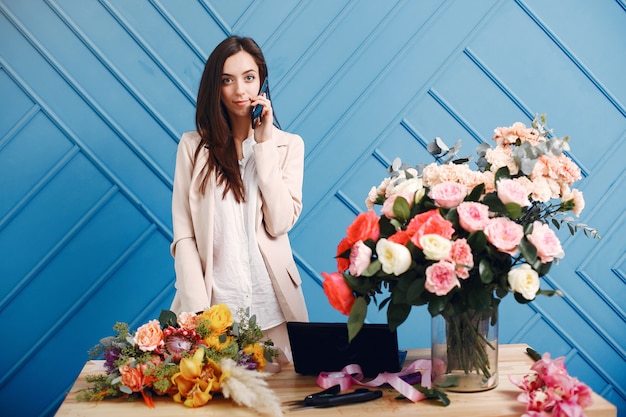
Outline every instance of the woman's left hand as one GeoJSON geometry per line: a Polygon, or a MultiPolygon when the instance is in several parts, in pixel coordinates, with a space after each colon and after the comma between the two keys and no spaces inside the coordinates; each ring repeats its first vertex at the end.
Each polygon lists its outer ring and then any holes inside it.
{"type": "Polygon", "coordinates": [[[251,99],[251,106],[261,105],[262,107],[261,119],[257,121],[256,126],[253,126],[254,130],[254,138],[257,143],[260,143],[268,140],[272,138],[273,130],[273,111],[270,100],[264,94],[251,99]]]}

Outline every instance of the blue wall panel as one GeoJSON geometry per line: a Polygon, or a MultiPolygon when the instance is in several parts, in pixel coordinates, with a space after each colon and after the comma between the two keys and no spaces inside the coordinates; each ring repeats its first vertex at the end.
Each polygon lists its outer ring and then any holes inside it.
{"type": "MultiPolygon", "coordinates": [[[[304,210],[291,236],[312,321],[343,321],[347,319],[329,306],[320,285],[322,272],[335,270],[335,248],[356,213],[364,210],[366,193],[384,178],[387,166],[397,155],[411,163],[432,161],[424,145],[438,135],[448,143],[463,139],[463,154],[473,154],[476,144],[490,141],[494,128],[518,121],[529,123],[535,113],[545,113],[556,134],[571,136],[571,156],[584,172],[580,187],[588,204],[580,220],[599,229],[602,241],[561,233],[567,257],[547,276],[545,285],[562,289],[566,297],[519,305],[511,298],[503,302],[500,327],[501,343],[522,342],[567,358],[568,370],[618,406],[620,416],[626,416],[626,244],[625,185],[626,89],[622,74],[626,64],[626,4],[621,0],[486,0],[472,1],[242,0],[225,2],[206,0],[0,0],[0,309],[5,334],[21,335],[3,346],[0,361],[0,415],[53,415],[87,357],[87,351],[120,320],[135,326],[155,317],[172,302],[174,273],[169,248],[171,237],[170,204],[176,145],[182,132],[193,129],[195,97],[205,60],[215,45],[230,33],[254,36],[268,59],[275,112],[284,128],[298,133],[306,140],[304,210]],[[27,388],[44,367],[49,371],[48,388],[34,399],[27,388]]],[[[398,333],[404,348],[429,346],[430,317],[425,309],[416,308],[398,333]]],[[[381,323],[386,317],[371,305],[367,320],[381,323]]]]}

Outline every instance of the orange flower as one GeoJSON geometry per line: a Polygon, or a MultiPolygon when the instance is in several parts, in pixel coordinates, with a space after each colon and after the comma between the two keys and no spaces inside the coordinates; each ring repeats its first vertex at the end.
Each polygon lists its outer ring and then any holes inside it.
{"type": "Polygon", "coordinates": [[[350,242],[350,247],[356,242],[360,240],[365,241],[369,239],[376,241],[379,237],[380,233],[379,224],[379,218],[373,210],[372,210],[359,214],[351,225],[347,228],[347,238],[350,242]]]}
{"type": "Polygon", "coordinates": [[[349,267],[350,261],[349,263],[349,258],[345,258],[340,255],[349,250],[350,250],[354,242],[352,242],[347,238],[343,238],[340,242],[337,248],[337,257],[336,255],[337,263],[337,268],[340,273],[345,272],[349,267]]]}
{"type": "Polygon", "coordinates": [[[422,249],[420,242],[421,236],[428,234],[436,234],[445,238],[451,239],[455,231],[451,222],[443,218],[437,208],[414,216],[409,223],[406,230],[411,237],[411,241],[418,247],[422,249]]]}
{"type": "Polygon", "coordinates": [[[143,389],[144,381],[144,376],[143,371],[145,368],[146,364],[139,365],[135,365],[133,361],[129,361],[123,366],[119,368],[121,376],[121,380],[122,384],[128,387],[134,392],[138,392],[143,389]]]}

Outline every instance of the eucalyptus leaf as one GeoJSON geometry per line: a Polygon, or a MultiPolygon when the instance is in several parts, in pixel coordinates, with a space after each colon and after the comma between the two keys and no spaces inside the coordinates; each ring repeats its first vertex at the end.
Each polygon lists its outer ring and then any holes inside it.
{"type": "Polygon", "coordinates": [[[450,149],[443,141],[440,137],[436,137],[434,140],[436,144],[440,149],[444,151],[448,151],[450,149]]]}

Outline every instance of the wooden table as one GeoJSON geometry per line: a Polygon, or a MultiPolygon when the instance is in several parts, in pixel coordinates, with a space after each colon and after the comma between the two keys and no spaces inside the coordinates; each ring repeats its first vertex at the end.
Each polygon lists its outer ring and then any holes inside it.
{"type": "MultiPolygon", "coordinates": [[[[524,411],[524,405],[516,400],[521,391],[508,380],[509,375],[522,376],[528,372],[533,362],[525,353],[526,345],[521,344],[499,345],[499,386],[493,390],[480,393],[448,393],[451,403],[448,407],[444,407],[435,402],[425,401],[414,403],[407,400],[396,400],[397,392],[388,386],[382,387],[384,395],[381,399],[364,403],[325,409],[310,409],[291,411],[286,407],[282,408],[286,417],[329,416],[341,416],[362,417],[366,415],[381,416],[439,416],[520,417],[524,411]]],[[[215,399],[203,407],[192,409],[176,403],[168,398],[157,398],[153,409],[148,408],[141,400],[133,402],[117,400],[108,400],[97,402],[76,402],[76,395],[79,390],[86,388],[85,375],[103,372],[102,361],[88,361],[56,415],[61,416],[113,416],[118,417],[131,416],[135,417],[208,416],[248,417],[260,415],[254,410],[240,406],[223,398],[215,399]]],[[[294,371],[292,366],[286,366],[281,372],[268,377],[269,384],[282,401],[298,400],[311,393],[322,390],[315,383],[315,377],[298,375],[294,371]]],[[[616,407],[598,395],[593,393],[594,404],[583,411],[589,417],[616,417],[617,413],[616,407]]],[[[416,359],[430,359],[429,349],[418,349],[409,351],[407,363],[416,359]]]]}

